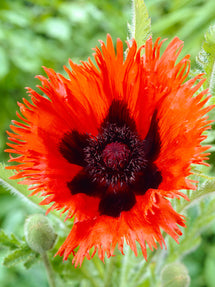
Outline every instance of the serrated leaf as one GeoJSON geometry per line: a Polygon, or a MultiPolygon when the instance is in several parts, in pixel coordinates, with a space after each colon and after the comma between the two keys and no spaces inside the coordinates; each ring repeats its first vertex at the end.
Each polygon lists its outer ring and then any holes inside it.
{"type": "Polygon", "coordinates": [[[207,180],[202,184],[200,189],[199,192],[204,193],[211,193],[215,191],[215,180],[214,178],[211,180],[207,180]]]}
{"type": "Polygon", "coordinates": [[[189,196],[190,200],[191,201],[184,201],[178,206],[177,207],[177,212],[182,213],[180,212],[184,211],[192,206],[196,204],[202,199],[209,195],[211,195],[215,193],[215,177],[210,177],[206,175],[194,173],[196,175],[205,179],[207,180],[196,190],[191,192],[193,193],[189,196]]]}
{"type": "Polygon", "coordinates": [[[137,43],[138,48],[139,47],[144,44],[151,34],[151,20],[148,13],[144,0],[133,0],[133,18],[132,25],[129,25],[128,28],[130,32],[130,37],[135,39],[137,43]]]}
{"type": "Polygon", "coordinates": [[[205,71],[207,78],[207,79],[204,84],[204,88],[209,88],[210,93],[214,95],[215,89],[215,25],[211,26],[210,26],[208,31],[206,32],[205,36],[205,40],[202,46],[202,48],[197,58],[197,61],[204,73],[205,71]]]}
{"type": "Polygon", "coordinates": [[[20,248],[15,250],[5,257],[3,261],[3,265],[7,267],[11,267],[15,265],[20,263],[24,263],[34,256],[34,252],[25,244],[23,244],[20,248]]]}
{"type": "Polygon", "coordinates": [[[11,248],[15,248],[19,247],[21,243],[16,237],[14,234],[11,234],[11,236],[9,236],[4,232],[5,231],[1,229],[0,232],[0,245],[6,246],[11,248]]]}
{"type": "Polygon", "coordinates": [[[206,229],[215,219],[215,198],[211,199],[207,199],[203,201],[199,207],[200,208],[200,212],[199,216],[195,219],[195,221],[193,225],[193,229],[194,229],[199,233],[206,229]]]}
{"type": "Polygon", "coordinates": [[[174,243],[173,240],[171,238],[167,238],[169,239],[169,244],[168,249],[169,251],[168,262],[173,262],[177,260],[179,258],[188,254],[198,248],[198,247],[201,243],[201,236],[196,234],[196,230],[192,229],[193,228],[188,228],[188,233],[187,231],[185,235],[184,233],[182,240],[181,238],[179,246],[175,241],[174,243]]]}
{"type": "MultiPolygon", "coordinates": [[[[180,242],[180,248],[178,250],[181,256],[182,255],[186,255],[191,252],[197,249],[198,247],[201,243],[201,237],[199,236],[193,236],[193,233],[191,233],[191,235],[187,238],[186,239],[182,244],[180,242]]],[[[177,258],[176,259],[177,261],[177,258]]]]}
{"type": "Polygon", "coordinates": [[[30,258],[24,263],[24,267],[27,269],[31,268],[31,266],[37,262],[39,255],[40,254],[32,253],[32,255],[28,257],[30,258]]]}
{"type": "MultiPolygon", "coordinates": [[[[168,261],[172,262],[196,249],[201,243],[201,234],[208,226],[214,222],[215,218],[215,199],[214,195],[215,186],[215,182],[214,178],[209,179],[211,180],[206,180],[198,189],[198,190],[193,192],[191,196],[191,203],[186,203],[186,209],[190,208],[194,203],[195,205],[197,214],[193,216],[192,222],[188,222],[186,230],[184,229],[183,235],[180,240],[180,244],[178,245],[169,238],[169,248],[168,246],[169,254],[168,261]],[[207,196],[211,194],[211,198],[207,196]]],[[[182,208],[179,212],[185,209],[185,208],[182,208]]]]}

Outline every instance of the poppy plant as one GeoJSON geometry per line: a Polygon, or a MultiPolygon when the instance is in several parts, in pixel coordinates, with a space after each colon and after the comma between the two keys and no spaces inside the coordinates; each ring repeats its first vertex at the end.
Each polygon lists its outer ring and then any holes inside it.
{"type": "Polygon", "coordinates": [[[12,132],[8,132],[10,141],[8,152],[19,155],[10,158],[10,162],[19,163],[8,168],[17,170],[12,179],[24,178],[20,183],[28,185],[33,194],[40,193],[44,198],[42,205],[52,204],[48,211],[55,209],[67,213],[66,219],[74,217],[74,225],[66,240],[57,253],[67,259],[72,252],[75,265],[81,264],[84,258],[92,258],[97,251],[100,259],[104,260],[105,254],[109,257],[113,255],[116,244],[123,255],[124,239],[137,256],[136,240],[139,244],[144,257],[147,257],[146,244],[152,249],[165,244],[161,229],[177,240],[182,233],[179,227],[185,227],[185,217],[174,211],[168,198],[187,198],[181,189],[196,189],[192,181],[187,178],[191,173],[191,164],[205,164],[207,146],[201,146],[201,141],[205,139],[204,131],[209,128],[206,113],[213,107],[205,105],[209,97],[207,89],[197,93],[204,81],[202,74],[186,81],[190,68],[189,55],[176,63],[184,43],[177,38],[173,39],[161,56],[160,51],[163,41],[157,39],[154,45],[150,37],[139,50],[134,39],[128,46],[126,59],[124,61],[123,43],[118,38],[115,51],[111,37],[107,35],[107,44],[101,41],[101,50],[96,46],[94,57],[96,64],[89,60],[78,65],[70,61],[71,70],[65,67],[69,79],[51,69],[44,68],[48,77],[37,76],[42,84],[39,88],[45,95],[41,95],[28,87],[31,102],[25,99],[19,105],[21,114],[17,113],[20,121],[13,121],[12,132]]]}

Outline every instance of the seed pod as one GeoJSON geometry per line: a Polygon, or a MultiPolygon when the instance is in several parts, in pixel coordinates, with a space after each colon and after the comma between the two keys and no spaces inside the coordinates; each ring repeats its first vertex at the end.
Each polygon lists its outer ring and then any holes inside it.
{"type": "Polygon", "coordinates": [[[161,272],[161,287],[188,287],[190,283],[190,279],[187,268],[182,263],[176,262],[175,263],[169,264],[165,266],[161,272]]]}
{"type": "Polygon", "coordinates": [[[30,248],[36,252],[41,253],[50,249],[53,247],[57,236],[49,222],[48,218],[41,214],[35,214],[28,217],[25,222],[24,229],[25,237],[28,244],[30,248]]]}

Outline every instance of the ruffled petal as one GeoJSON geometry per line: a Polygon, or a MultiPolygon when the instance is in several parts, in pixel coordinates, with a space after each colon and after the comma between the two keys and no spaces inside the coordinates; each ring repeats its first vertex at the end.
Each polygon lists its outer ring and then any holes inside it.
{"type": "Polygon", "coordinates": [[[163,180],[159,188],[168,190],[175,189],[195,189],[195,186],[187,178],[191,173],[191,164],[204,164],[208,154],[204,152],[208,149],[208,146],[201,146],[201,142],[207,137],[203,134],[209,127],[209,122],[205,114],[214,107],[210,106],[204,109],[205,102],[210,98],[207,95],[207,90],[202,92],[198,96],[194,96],[195,92],[202,84],[201,76],[197,76],[197,77],[181,85],[176,92],[170,93],[163,101],[160,105],[158,114],[159,122],[159,130],[161,145],[159,156],[155,163],[161,172],[163,180]],[[196,80],[200,80],[198,84],[194,86],[196,80]]]}
{"type": "Polygon", "coordinates": [[[122,212],[120,218],[114,218],[107,216],[102,216],[86,221],[80,222],[76,222],[66,240],[57,253],[59,255],[64,256],[65,261],[72,252],[74,256],[73,261],[76,266],[81,265],[85,257],[88,259],[92,258],[97,251],[100,259],[104,261],[105,254],[109,257],[114,255],[114,250],[117,244],[119,249],[123,255],[124,237],[126,242],[137,256],[138,252],[137,251],[136,241],[139,243],[144,257],[147,258],[146,243],[152,251],[154,247],[157,250],[157,241],[161,247],[165,244],[163,236],[160,229],[162,229],[171,236],[178,242],[178,238],[182,233],[177,225],[185,227],[184,220],[184,216],[178,214],[173,210],[169,201],[161,196],[160,196],[158,192],[152,190],[147,195],[138,197],[136,205],[128,212],[122,212]],[[94,252],[90,253],[91,248],[94,248],[94,252]],[[78,252],[74,250],[79,246],[78,252]]]}

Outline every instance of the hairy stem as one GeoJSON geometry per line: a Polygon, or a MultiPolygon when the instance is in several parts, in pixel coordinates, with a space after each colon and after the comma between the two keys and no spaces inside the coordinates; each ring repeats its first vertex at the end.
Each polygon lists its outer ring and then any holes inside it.
{"type": "MultiPolygon", "coordinates": [[[[140,277],[144,276],[148,267],[152,261],[152,260],[155,256],[157,252],[155,251],[151,251],[149,255],[148,256],[147,260],[146,262],[144,258],[143,261],[139,264],[139,268],[133,278],[132,282],[134,283],[138,283],[140,277]]],[[[135,285],[130,285],[133,286],[135,285]]]]}
{"type": "Polygon", "coordinates": [[[44,263],[47,275],[49,286],[50,287],[56,287],[55,281],[54,278],[54,272],[53,270],[47,254],[48,253],[44,252],[41,255],[42,259],[44,263]]]}
{"type": "Polygon", "coordinates": [[[99,284],[101,283],[97,281],[92,274],[90,274],[88,269],[85,268],[85,266],[81,266],[80,270],[81,272],[87,280],[89,280],[92,286],[94,287],[98,287],[102,286],[99,284]]]}
{"type": "Polygon", "coordinates": [[[105,287],[111,287],[111,280],[113,272],[115,261],[115,257],[112,257],[106,262],[107,266],[105,271],[104,286],[105,287]]]}
{"type": "Polygon", "coordinates": [[[124,254],[122,265],[120,278],[120,282],[119,287],[123,287],[126,286],[127,278],[128,267],[130,260],[131,251],[130,247],[126,245],[125,256],[124,254]]]}

